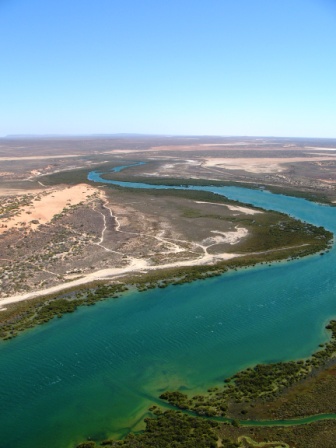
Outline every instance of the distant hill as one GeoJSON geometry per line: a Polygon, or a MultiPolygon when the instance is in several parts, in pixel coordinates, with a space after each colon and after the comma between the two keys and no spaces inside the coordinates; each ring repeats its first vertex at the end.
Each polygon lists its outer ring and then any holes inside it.
{"type": "Polygon", "coordinates": [[[150,134],[124,133],[117,133],[115,134],[57,134],[10,134],[0,138],[9,139],[33,139],[68,138],[99,138],[120,137],[136,138],[141,137],[157,137],[160,135],[150,134]]]}

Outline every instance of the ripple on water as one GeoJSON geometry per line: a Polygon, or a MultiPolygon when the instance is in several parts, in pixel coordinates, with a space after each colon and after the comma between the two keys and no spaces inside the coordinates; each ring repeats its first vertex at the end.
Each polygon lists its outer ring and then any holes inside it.
{"type": "MultiPolygon", "coordinates": [[[[316,256],[295,262],[258,267],[187,285],[126,295],[123,299],[106,301],[64,317],[23,335],[7,344],[0,344],[0,432],[7,448],[34,448],[48,444],[49,448],[68,447],[88,436],[109,434],[131,426],[145,411],[154,396],[167,389],[200,390],[218,382],[242,368],[258,362],[286,360],[309,355],[328,336],[323,326],[330,317],[336,314],[335,290],[336,286],[336,256],[334,250],[323,257],[316,256]]],[[[300,217],[309,216],[318,224],[336,230],[336,210],[311,204],[306,201],[257,192],[244,192],[244,201],[262,203],[272,208],[295,213],[300,217]]],[[[230,190],[233,196],[238,190],[230,190]]]]}

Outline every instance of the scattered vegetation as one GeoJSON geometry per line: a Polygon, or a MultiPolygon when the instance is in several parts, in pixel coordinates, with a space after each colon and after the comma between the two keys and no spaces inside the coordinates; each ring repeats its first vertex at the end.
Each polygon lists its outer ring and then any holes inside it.
{"type": "Polygon", "coordinates": [[[295,426],[255,426],[247,428],[242,426],[236,427],[229,425],[221,425],[218,432],[220,437],[242,442],[241,446],[248,448],[331,448],[335,447],[335,442],[336,420],[327,420],[310,424],[295,426]]]}
{"type": "Polygon", "coordinates": [[[7,340],[14,338],[20,332],[25,330],[50,321],[56,317],[61,318],[64,314],[74,312],[80,306],[92,306],[97,302],[107,298],[118,298],[120,294],[129,289],[123,284],[116,284],[112,285],[100,285],[100,286],[56,296],[54,297],[33,300],[25,302],[18,302],[20,303],[9,308],[9,310],[1,313],[5,316],[0,323],[0,338],[7,340]]]}
{"type": "MultiPolygon", "coordinates": [[[[164,288],[170,285],[178,285],[221,275],[229,270],[235,270],[257,264],[266,264],[273,261],[298,258],[320,251],[328,251],[331,243],[332,234],[321,227],[316,227],[309,224],[295,221],[285,215],[280,223],[270,228],[271,242],[259,235],[259,241],[263,241],[257,253],[251,253],[258,241],[258,237],[253,235],[247,243],[246,255],[212,265],[205,265],[175,268],[163,270],[152,271],[148,273],[129,276],[126,282],[129,287],[136,287],[140,292],[155,288],[164,288]],[[292,242],[296,241],[296,246],[284,248],[280,250],[268,250],[269,244],[283,245],[285,239],[292,242]]],[[[0,338],[9,339],[14,337],[21,331],[49,321],[56,316],[61,317],[62,314],[75,311],[78,306],[91,304],[100,299],[110,297],[122,291],[119,284],[99,285],[96,290],[92,290],[87,285],[88,291],[80,290],[76,296],[73,292],[69,294],[58,295],[47,299],[46,303],[42,304],[46,299],[32,300],[13,306],[9,306],[7,311],[1,312],[0,317],[0,338]],[[63,301],[53,304],[51,303],[60,297],[63,301]]],[[[67,244],[71,241],[66,229],[64,235],[62,232],[58,234],[59,242],[54,239],[50,247],[50,254],[43,257],[32,254],[23,267],[17,270],[12,267],[0,269],[0,280],[5,285],[15,274],[15,280],[18,284],[23,283],[24,279],[30,277],[29,263],[37,263],[44,264],[48,257],[55,257],[67,250],[67,245],[62,243],[63,239],[68,236],[67,244]]],[[[72,251],[72,256],[81,249],[74,247],[72,251]]],[[[82,272],[76,269],[71,272],[82,272]]]]}
{"type": "MultiPolygon", "coordinates": [[[[247,429],[239,425],[239,418],[233,421],[231,425],[220,425],[176,411],[162,412],[154,408],[155,418],[146,419],[146,430],[140,434],[128,435],[124,441],[108,440],[101,442],[100,446],[146,447],[210,447],[221,446],[225,448],[242,447],[258,447],[285,446],[311,448],[327,448],[335,445],[334,437],[336,426],[336,421],[328,421],[290,428],[254,427],[247,429]],[[268,442],[268,440],[280,440],[284,442],[268,442]]],[[[135,276],[128,283],[137,286],[140,291],[156,287],[163,288],[171,284],[179,284],[218,275],[229,269],[236,269],[259,263],[299,257],[318,252],[322,254],[330,248],[332,235],[323,229],[280,217],[276,223],[267,222],[269,216],[261,218],[237,218],[236,224],[241,224],[253,230],[245,243],[239,246],[240,251],[246,253],[244,257],[209,267],[202,266],[150,273],[143,277],[135,276]],[[265,219],[265,226],[270,225],[267,233],[258,219],[265,219]],[[287,244],[297,247],[284,247],[284,237],[287,244]]],[[[191,398],[180,392],[170,392],[167,399],[184,409],[193,409],[200,415],[224,415],[231,403],[241,406],[241,418],[250,417],[245,403],[264,402],[266,406],[284,391],[290,390],[320,372],[329,363],[333,363],[336,351],[336,324],[333,320],[328,327],[332,332],[332,340],[307,360],[294,362],[259,365],[241,372],[226,380],[224,389],[214,388],[208,391],[208,395],[199,395],[191,398]]],[[[107,297],[117,297],[126,287],[122,285],[91,285],[87,291],[75,291],[55,297],[37,299],[13,305],[5,312],[0,313],[0,337],[10,338],[25,329],[76,310],[78,306],[91,305],[107,297]]],[[[33,265],[44,265],[49,258],[54,263],[58,256],[67,259],[68,247],[63,243],[70,241],[64,232],[62,242],[49,246],[47,253],[37,256],[18,266],[10,264],[0,271],[2,286],[13,285],[19,293],[33,265]]],[[[301,186],[298,178],[295,184],[290,181],[289,185],[266,187],[272,191],[329,203],[328,191],[335,185],[326,185],[322,191],[317,191],[310,180],[301,186]],[[298,188],[292,189],[293,184],[298,188]]],[[[87,181],[87,169],[73,170],[42,178],[43,183],[49,185],[63,183],[74,184],[87,181]]],[[[168,185],[209,185],[209,181],[195,179],[139,178],[132,178],[128,180],[168,185]]],[[[223,220],[222,216],[190,209],[185,211],[185,217],[195,222],[204,218],[223,220]]],[[[21,205],[13,200],[0,210],[3,218],[17,214],[21,205]]],[[[26,249],[25,239],[16,246],[17,239],[15,234],[7,249],[11,259],[14,247],[26,249]]],[[[210,181],[212,185],[233,185],[244,186],[243,182],[210,181]]],[[[69,255],[74,256],[73,250],[80,252],[81,243],[74,240],[69,255]]],[[[98,445],[93,441],[86,441],[77,448],[92,448],[98,445]]],[[[272,176],[261,176],[267,183],[289,181],[276,179],[272,176]]],[[[145,148],[153,146],[153,140],[147,145],[137,141],[135,147],[145,148]]],[[[65,210],[54,220],[59,224],[69,211],[65,210]]],[[[156,192],[152,195],[171,195],[173,190],[156,192]]],[[[244,173],[244,178],[249,179],[246,186],[252,189],[251,178],[244,173]]],[[[177,198],[188,193],[173,191],[177,198]]],[[[201,193],[188,191],[195,196],[201,197],[201,193]]],[[[119,180],[127,180],[122,172],[119,180]]],[[[255,176],[255,186],[259,182],[255,176]]],[[[217,201],[212,194],[212,201],[217,201]]],[[[39,286],[44,286],[43,279],[39,286]]],[[[69,145],[75,146],[72,140],[69,145]]]]}
{"type": "MultiPolygon", "coordinates": [[[[111,439],[103,441],[98,445],[91,441],[82,443],[76,448],[92,448],[100,446],[113,447],[138,448],[217,448],[218,436],[214,430],[219,427],[218,423],[189,416],[180,412],[169,410],[162,413],[157,407],[155,411],[156,417],[145,419],[146,424],[146,428],[143,432],[136,434],[128,434],[124,440],[116,441],[111,439]]],[[[233,443],[228,440],[222,440],[222,448],[235,448],[240,445],[233,443]]]]}
{"type": "MultiPolygon", "coordinates": [[[[254,181],[244,182],[244,180],[238,181],[226,180],[217,180],[211,179],[211,181],[205,179],[195,178],[187,179],[183,178],[161,177],[155,177],[155,178],[136,175],[129,176],[129,173],[125,172],[117,173],[107,173],[106,166],[102,168],[104,172],[102,178],[109,180],[115,180],[127,182],[145,183],[153,185],[178,186],[188,187],[191,186],[214,186],[218,187],[227,186],[234,186],[252,189],[266,189],[276,194],[281,194],[306,199],[315,202],[324,203],[331,206],[335,206],[327,192],[320,190],[321,184],[304,187],[296,184],[296,185],[291,186],[289,182],[283,185],[274,185],[270,184],[267,174],[264,184],[256,179],[254,181]]],[[[309,183],[312,179],[308,178],[305,180],[309,183]]]]}
{"type": "MultiPolygon", "coordinates": [[[[163,393],[160,398],[167,400],[173,405],[185,410],[190,409],[202,416],[211,417],[206,419],[189,415],[184,412],[171,410],[163,412],[155,405],[150,409],[156,417],[145,419],[146,429],[140,433],[130,434],[123,440],[106,440],[99,443],[90,441],[80,444],[76,448],[98,448],[98,446],[149,448],[196,447],[250,448],[256,447],[263,448],[279,447],[288,448],[314,448],[318,446],[322,448],[330,448],[333,444],[336,421],[329,420],[297,426],[286,426],[281,427],[268,425],[242,426],[247,411],[241,411],[240,420],[232,419],[231,423],[219,423],[210,419],[216,415],[223,415],[230,401],[241,402],[255,402],[259,399],[266,400],[278,395],[281,391],[290,389],[290,385],[298,383],[317,372],[336,356],[336,321],[332,320],[326,328],[332,331],[331,340],[320,350],[304,361],[259,365],[245,370],[225,380],[224,391],[216,387],[208,390],[209,395],[198,395],[191,398],[179,391],[163,393]]],[[[334,373],[331,373],[333,382],[334,373]]]]}
{"type": "MultiPolygon", "coordinates": [[[[286,215],[272,211],[251,215],[227,213],[227,207],[215,207],[211,204],[243,205],[208,192],[187,190],[168,190],[134,191],[130,192],[118,190],[118,201],[123,202],[123,198],[137,197],[137,203],[152,203],[149,214],[161,212],[162,202],[169,207],[169,222],[174,218],[174,225],[186,240],[178,243],[183,250],[174,255],[162,243],[152,239],[162,230],[154,227],[155,219],[149,220],[146,224],[150,230],[145,227],[146,237],[140,238],[142,227],[128,227],[118,234],[119,243],[115,247],[114,219],[99,199],[94,198],[92,203],[66,208],[47,225],[40,225],[37,231],[28,233],[25,229],[5,232],[0,239],[2,257],[0,271],[1,297],[23,293],[33,289],[46,288],[62,281],[66,282],[92,271],[117,265],[121,266],[129,264],[128,255],[147,258],[158,264],[191,258],[202,254],[202,249],[195,247],[193,253],[189,252],[194,241],[200,241],[209,234],[203,229],[212,228],[223,230],[241,226],[249,230],[248,236],[236,245],[217,250],[240,252],[241,256],[214,265],[182,267],[153,271],[124,278],[128,285],[142,291],[190,282],[220,275],[224,272],[262,263],[305,256],[317,252],[323,253],[331,248],[332,234],[324,229],[294,219],[286,215]],[[108,222],[113,252],[109,252],[96,245],[102,232],[103,214],[108,222]],[[197,201],[210,202],[210,205],[198,204],[197,201]],[[166,253],[165,258],[160,258],[161,251],[166,253]],[[148,244],[154,240],[158,245],[148,244]],[[175,214],[171,217],[173,209],[175,214]]],[[[57,297],[48,298],[43,308],[41,299],[10,307],[0,314],[0,337],[10,339],[20,331],[48,321],[55,316],[74,311],[83,304],[75,294],[60,296],[64,301],[57,305],[49,303],[57,297]]],[[[82,299],[89,304],[91,295],[89,291],[82,299]]],[[[174,241],[175,235],[167,233],[167,242],[174,241]]],[[[143,205],[139,204],[139,211],[143,210],[143,205]]]]}
{"type": "MultiPolygon", "coordinates": [[[[236,374],[230,378],[225,379],[225,384],[223,388],[219,389],[218,388],[210,389],[207,394],[191,397],[179,391],[168,392],[163,393],[160,398],[181,409],[188,409],[193,411],[200,415],[211,416],[223,416],[227,414],[228,406],[233,403],[248,403],[258,400],[269,400],[277,396],[285,389],[303,380],[318,369],[322,367],[332,358],[336,357],[336,321],[333,320],[325,327],[332,332],[331,340],[320,350],[316,352],[309,358],[304,360],[258,365],[252,368],[248,368],[236,374]]],[[[246,418],[247,411],[243,409],[242,414],[242,418],[246,418]]]]}

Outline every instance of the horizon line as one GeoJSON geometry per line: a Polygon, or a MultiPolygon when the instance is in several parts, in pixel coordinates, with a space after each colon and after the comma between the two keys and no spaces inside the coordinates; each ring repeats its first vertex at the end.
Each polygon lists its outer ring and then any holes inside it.
{"type": "Polygon", "coordinates": [[[265,135],[231,135],[209,134],[169,134],[161,133],[163,134],[149,133],[95,133],[91,134],[11,134],[0,136],[0,139],[49,139],[56,138],[54,139],[71,138],[102,138],[125,137],[152,137],[175,138],[233,138],[256,139],[305,139],[328,140],[334,140],[336,137],[325,137],[303,136],[287,136],[265,135]]]}

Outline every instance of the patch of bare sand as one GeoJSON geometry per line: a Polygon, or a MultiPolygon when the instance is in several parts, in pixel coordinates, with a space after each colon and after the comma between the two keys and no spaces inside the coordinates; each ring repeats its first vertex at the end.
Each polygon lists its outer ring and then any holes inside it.
{"type": "Polygon", "coordinates": [[[336,182],[336,178],[335,180],[321,179],[317,179],[318,181],[329,184],[335,184],[336,182]]]}
{"type": "Polygon", "coordinates": [[[51,221],[54,216],[62,212],[64,208],[76,205],[87,200],[95,194],[100,194],[100,190],[85,184],[79,184],[75,186],[59,189],[45,190],[35,196],[31,205],[23,206],[18,214],[7,220],[0,221],[1,224],[7,227],[0,227],[0,234],[10,229],[20,226],[27,226],[27,228],[33,230],[40,224],[45,224],[51,221]]]}
{"type": "Polygon", "coordinates": [[[260,213],[264,213],[262,211],[253,209],[251,208],[238,206],[234,206],[226,204],[216,203],[200,201],[195,201],[196,203],[203,204],[209,204],[219,206],[223,206],[228,208],[229,210],[234,211],[238,211],[245,214],[252,215],[260,213]]]}
{"type": "Polygon", "coordinates": [[[204,167],[217,167],[232,170],[241,170],[253,173],[279,173],[287,170],[286,166],[280,166],[287,163],[310,162],[315,162],[329,160],[335,160],[335,158],[330,156],[321,156],[319,157],[303,157],[281,158],[207,158],[203,164],[204,167]]]}
{"type": "Polygon", "coordinates": [[[240,227],[236,227],[236,231],[227,232],[223,232],[215,230],[210,231],[215,235],[210,236],[203,240],[201,244],[203,248],[207,249],[212,246],[225,243],[232,245],[239,243],[241,239],[246,237],[248,234],[248,229],[240,227]]]}

